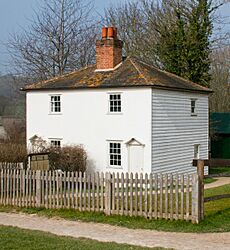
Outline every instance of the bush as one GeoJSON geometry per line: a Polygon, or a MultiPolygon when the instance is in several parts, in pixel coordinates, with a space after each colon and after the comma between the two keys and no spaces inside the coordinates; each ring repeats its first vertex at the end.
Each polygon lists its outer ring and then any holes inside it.
{"type": "Polygon", "coordinates": [[[48,149],[49,155],[49,162],[50,168],[51,170],[60,169],[63,171],[79,171],[83,172],[86,171],[86,164],[87,156],[86,152],[82,146],[74,145],[72,146],[65,146],[61,148],[56,148],[52,147],[48,149]]]}
{"type": "Polygon", "coordinates": [[[0,162],[5,163],[14,163],[25,162],[27,159],[27,152],[26,147],[24,144],[20,144],[7,142],[5,143],[0,143],[0,162]]]}

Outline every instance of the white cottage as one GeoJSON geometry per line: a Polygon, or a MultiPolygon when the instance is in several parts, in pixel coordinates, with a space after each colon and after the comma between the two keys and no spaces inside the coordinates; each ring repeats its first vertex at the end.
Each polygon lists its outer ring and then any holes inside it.
{"type": "Polygon", "coordinates": [[[122,42],[117,37],[115,28],[103,28],[102,37],[96,44],[97,60],[96,65],[90,66],[66,75],[32,85],[27,85],[24,89],[27,94],[27,139],[29,145],[29,139],[36,135],[56,146],[61,146],[67,144],[82,144],[87,151],[89,160],[88,166],[96,171],[153,172],[191,172],[195,170],[192,166],[192,159],[197,158],[208,158],[208,96],[211,91],[209,89],[147,64],[135,58],[128,58],[122,61],[122,42]]]}

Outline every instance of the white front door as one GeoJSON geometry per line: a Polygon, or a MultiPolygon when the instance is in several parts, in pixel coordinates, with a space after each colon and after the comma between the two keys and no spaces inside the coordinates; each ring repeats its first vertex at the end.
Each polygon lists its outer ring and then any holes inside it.
{"type": "Polygon", "coordinates": [[[136,173],[138,173],[143,172],[143,168],[144,152],[144,147],[141,145],[129,145],[129,172],[136,173]]]}

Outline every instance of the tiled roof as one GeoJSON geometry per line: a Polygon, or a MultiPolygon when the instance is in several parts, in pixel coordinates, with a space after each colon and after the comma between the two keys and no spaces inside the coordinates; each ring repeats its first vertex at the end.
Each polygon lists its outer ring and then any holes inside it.
{"type": "Polygon", "coordinates": [[[211,92],[211,90],[205,87],[199,85],[190,81],[184,79],[175,75],[159,69],[153,66],[147,64],[135,58],[127,58],[118,68],[112,71],[96,71],[96,67],[95,65],[84,68],[65,75],[35,84],[26,85],[22,90],[44,90],[67,89],[92,88],[103,88],[126,87],[148,86],[158,88],[171,89],[184,91],[207,92],[211,92]]]}

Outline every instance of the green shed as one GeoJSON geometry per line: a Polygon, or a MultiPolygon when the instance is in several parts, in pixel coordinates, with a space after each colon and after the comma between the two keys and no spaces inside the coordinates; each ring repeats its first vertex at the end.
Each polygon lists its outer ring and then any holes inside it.
{"type": "Polygon", "coordinates": [[[215,135],[211,140],[211,158],[215,158],[230,159],[230,113],[212,113],[210,117],[211,117],[211,126],[214,131],[215,135]]]}

